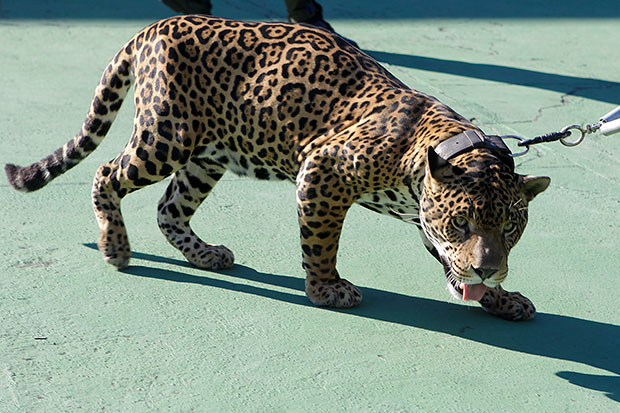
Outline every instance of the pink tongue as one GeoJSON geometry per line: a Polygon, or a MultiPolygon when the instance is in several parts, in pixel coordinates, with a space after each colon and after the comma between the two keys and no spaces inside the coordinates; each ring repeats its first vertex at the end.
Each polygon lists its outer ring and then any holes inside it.
{"type": "Polygon", "coordinates": [[[462,289],[463,289],[463,300],[470,300],[479,301],[483,296],[486,291],[487,287],[483,284],[469,285],[465,284],[462,289]]]}

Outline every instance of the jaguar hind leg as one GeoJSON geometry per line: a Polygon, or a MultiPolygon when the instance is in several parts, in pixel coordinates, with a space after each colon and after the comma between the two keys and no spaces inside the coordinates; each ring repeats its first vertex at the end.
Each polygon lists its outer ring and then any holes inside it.
{"type": "Polygon", "coordinates": [[[234,256],[231,250],[223,246],[206,243],[199,238],[192,230],[189,223],[197,208],[208,195],[225,171],[224,166],[205,159],[203,160],[192,160],[183,168],[176,172],[158,206],[158,224],[163,234],[172,245],[181,251],[188,261],[199,268],[212,269],[223,269],[232,267],[234,262],[234,256]]]}
{"type": "Polygon", "coordinates": [[[106,262],[120,269],[128,267],[131,253],[126,230],[121,212],[121,201],[127,194],[164,179],[182,166],[181,161],[170,159],[162,163],[158,169],[149,159],[152,142],[159,142],[159,137],[151,134],[149,139],[140,139],[136,137],[146,134],[137,126],[129,143],[124,149],[114,160],[99,167],[94,179],[92,191],[93,206],[101,234],[98,239],[98,248],[103,254],[106,262]]]}
{"type": "Polygon", "coordinates": [[[481,300],[479,302],[485,311],[505,319],[513,321],[523,321],[528,320],[534,317],[536,310],[532,302],[527,298],[518,292],[509,292],[504,290],[500,285],[494,288],[488,288],[481,300]]]}
{"type": "MultiPolygon", "coordinates": [[[[130,149],[126,148],[116,159],[111,162],[101,165],[97,171],[93,182],[92,193],[93,206],[100,231],[97,244],[99,249],[103,254],[106,262],[120,269],[126,268],[129,263],[131,252],[121,210],[121,201],[127,194],[165,178],[170,172],[166,172],[158,175],[152,175],[141,169],[141,163],[136,160],[134,152],[130,149]]],[[[174,167],[170,166],[171,171],[174,167]]]]}
{"type": "Polygon", "coordinates": [[[100,233],[97,244],[99,249],[103,254],[106,262],[120,269],[127,268],[131,254],[126,230],[121,212],[120,205],[121,200],[128,192],[126,188],[122,188],[119,180],[118,165],[113,163],[107,163],[100,166],[96,173],[93,184],[92,192],[93,206],[100,231],[100,233]]]}

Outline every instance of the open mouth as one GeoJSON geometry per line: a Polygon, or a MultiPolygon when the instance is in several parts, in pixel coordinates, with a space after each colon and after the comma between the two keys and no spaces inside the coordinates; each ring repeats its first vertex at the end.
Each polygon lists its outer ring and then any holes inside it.
{"type": "Polygon", "coordinates": [[[485,284],[480,283],[476,284],[467,284],[454,278],[455,277],[448,276],[450,268],[442,258],[442,263],[443,263],[445,272],[448,280],[448,284],[450,291],[455,298],[466,300],[479,301],[483,297],[485,293],[487,288],[485,284]]]}
{"type": "Polygon", "coordinates": [[[456,293],[457,297],[466,300],[479,301],[484,295],[486,291],[487,287],[483,283],[475,284],[467,284],[454,280],[450,280],[449,284],[452,288],[453,294],[456,293]]]}

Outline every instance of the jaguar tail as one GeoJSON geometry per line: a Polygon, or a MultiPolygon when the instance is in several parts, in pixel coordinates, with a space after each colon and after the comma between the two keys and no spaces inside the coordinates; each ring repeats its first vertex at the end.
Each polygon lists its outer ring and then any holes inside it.
{"type": "Polygon", "coordinates": [[[97,87],[88,113],[81,129],[74,138],[48,156],[35,163],[25,167],[9,164],[5,164],[5,170],[10,184],[17,190],[25,192],[35,191],[43,187],[55,178],[75,166],[93,152],[102,141],[112,124],[133,81],[131,73],[132,49],[132,40],[120,51],[116,55],[106,68],[97,87]]]}

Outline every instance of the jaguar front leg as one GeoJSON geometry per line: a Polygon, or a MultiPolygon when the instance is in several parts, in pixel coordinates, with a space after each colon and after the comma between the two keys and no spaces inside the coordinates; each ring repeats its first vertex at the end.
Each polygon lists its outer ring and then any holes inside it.
{"type": "Polygon", "coordinates": [[[313,162],[306,162],[302,167],[297,178],[297,201],[303,261],[302,266],[306,272],[305,293],[312,303],[316,305],[343,308],[353,307],[361,301],[362,295],[358,288],[348,281],[340,277],[336,267],[338,247],[344,219],[347,212],[354,200],[354,195],[351,187],[342,182],[341,178],[327,167],[313,162]]]}
{"type": "Polygon", "coordinates": [[[190,221],[196,210],[213,188],[225,172],[225,168],[218,163],[207,159],[193,159],[182,168],[176,172],[158,206],[158,224],[169,243],[182,252],[186,259],[196,267],[212,270],[232,268],[234,261],[234,253],[223,245],[217,245],[205,242],[193,231],[190,225],[190,221]]]}
{"type": "Polygon", "coordinates": [[[482,298],[479,302],[485,311],[505,319],[513,321],[524,321],[533,318],[536,310],[532,302],[527,298],[518,292],[509,292],[504,290],[500,285],[494,288],[488,288],[482,298]]]}

